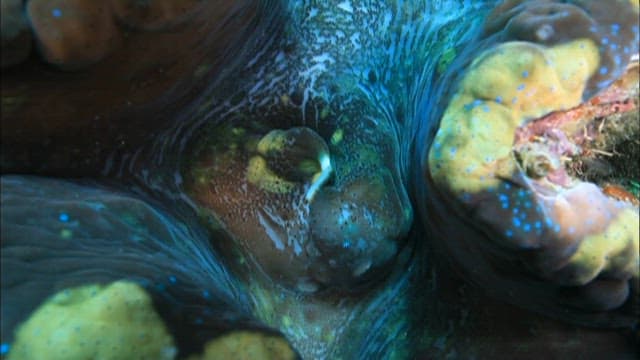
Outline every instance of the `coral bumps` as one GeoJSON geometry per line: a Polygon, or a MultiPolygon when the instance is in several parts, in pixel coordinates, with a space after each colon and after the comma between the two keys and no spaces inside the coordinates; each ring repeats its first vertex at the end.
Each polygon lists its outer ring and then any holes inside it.
{"type": "Polygon", "coordinates": [[[130,359],[137,358],[160,359],[173,359],[177,351],[172,339],[158,314],[153,309],[151,298],[140,286],[130,282],[119,281],[108,285],[88,285],[64,290],[54,295],[45,302],[22,324],[17,332],[15,341],[9,354],[9,359],[130,359]]]}
{"type": "MultiPolygon", "coordinates": [[[[581,151],[565,134],[549,125],[545,131],[524,136],[520,128],[552,112],[569,110],[606,88],[625,72],[632,55],[638,52],[638,8],[627,1],[575,1],[570,3],[547,1],[506,1],[489,16],[482,36],[498,44],[486,50],[469,65],[446,109],[428,156],[428,176],[445,198],[454,199],[452,206],[459,215],[473,222],[474,236],[467,232],[460,240],[468,245],[468,255],[472,257],[490,249],[485,255],[494,268],[513,273],[527,272],[532,282],[547,281],[553,297],[568,290],[572,295],[561,299],[581,308],[600,311],[618,308],[629,298],[630,283],[638,280],[639,222],[637,208],[628,203],[608,197],[594,184],[572,178],[564,169],[565,159],[581,151]]],[[[446,245],[460,247],[454,251],[463,252],[467,245],[446,245]]]]}

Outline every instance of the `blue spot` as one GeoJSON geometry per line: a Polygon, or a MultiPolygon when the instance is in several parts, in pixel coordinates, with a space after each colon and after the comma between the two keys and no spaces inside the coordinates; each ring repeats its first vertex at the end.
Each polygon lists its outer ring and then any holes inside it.
{"type": "Polygon", "coordinates": [[[524,207],[528,209],[532,207],[532,203],[529,201],[527,201],[524,203],[524,207]]]}
{"type": "Polygon", "coordinates": [[[351,247],[351,243],[347,240],[346,240],[342,243],[342,247],[345,249],[347,249],[351,247]]]}
{"type": "Polygon", "coordinates": [[[528,224],[524,224],[523,229],[525,232],[529,232],[531,229],[531,228],[530,224],[526,223],[528,224]]]}
{"type": "Polygon", "coordinates": [[[158,283],[158,285],[157,283],[155,287],[156,289],[156,290],[160,291],[164,291],[165,289],[165,288],[164,284],[160,283],[158,283]]]}
{"type": "Polygon", "coordinates": [[[609,43],[609,39],[607,37],[603,37],[601,41],[601,43],[605,45],[609,43]]]}
{"type": "Polygon", "coordinates": [[[614,63],[618,66],[622,65],[621,64],[621,59],[619,55],[615,55],[614,58],[614,63]]]}
{"type": "Polygon", "coordinates": [[[513,209],[513,214],[516,215],[518,214],[519,210],[517,207],[513,209]]]}
{"type": "Polygon", "coordinates": [[[517,101],[517,97],[513,97],[511,101],[512,104],[515,104],[517,101]]]}
{"type": "Polygon", "coordinates": [[[476,99],[471,103],[467,104],[464,106],[465,110],[472,110],[473,108],[482,104],[482,100],[476,99]]]}
{"type": "Polygon", "coordinates": [[[6,343],[4,343],[0,345],[0,354],[3,355],[7,354],[10,348],[10,345],[6,343]]]}
{"type": "Polygon", "coordinates": [[[523,78],[527,78],[529,76],[529,72],[525,70],[525,71],[522,72],[522,76],[523,78]]]}
{"type": "Polygon", "coordinates": [[[541,223],[540,221],[536,221],[534,225],[536,229],[540,229],[542,224],[541,223]]]}
{"type": "Polygon", "coordinates": [[[499,194],[498,196],[500,201],[506,201],[504,202],[508,201],[508,196],[504,194],[499,194]]]}
{"type": "Polygon", "coordinates": [[[509,208],[509,204],[505,202],[503,203],[502,204],[502,208],[505,209],[509,208]]]}
{"type": "Polygon", "coordinates": [[[65,213],[60,213],[58,217],[61,222],[65,222],[69,221],[69,215],[65,213]]]}
{"type": "Polygon", "coordinates": [[[597,27],[595,26],[591,26],[589,29],[589,31],[594,33],[597,32],[597,27]]]}
{"type": "Polygon", "coordinates": [[[616,43],[612,43],[611,45],[610,43],[610,49],[614,51],[617,50],[618,46],[616,43]]]}
{"type": "Polygon", "coordinates": [[[505,236],[509,238],[511,238],[513,235],[513,231],[511,230],[506,230],[505,232],[505,236]]]}
{"type": "Polygon", "coordinates": [[[616,23],[615,23],[611,25],[611,31],[613,35],[618,35],[620,29],[620,25],[616,23]]]}
{"type": "Polygon", "coordinates": [[[202,318],[199,317],[195,319],[195,323],[196,325],[200,325],[204,323],[202,322],[204,322],[202,318]]]}
{"type": "Polygon", "coordinates": [[[637,25],[633,25],[635,26],[632,26],[632,31],[637,34],[639,31],[639,27],[637,25]]]}
{"type": "Polygon", "coordinates": [[[202,292],[202,296],[206,299],[210,299],[211,296],[208,290],[205,290],[202,292]]]}
{"type": "Polygon", "coordinates": [[[497,96],[495,99],[495,102],[500,104],[501,102],[502,104],[502,98],[501,96],[497,96]]]}
{"type": "Polygon", "coordinates": [[[516,228],[521,226],[521,220],[515,217],[512,220],[513,225],[516,227],[516,228]]]}
{"type": "Polygon", "coordinates": [[[630,50],[630,48],[626,46],[623,48],[623,52],[626,54],[629,54],[630,50]]]}
{"type": "Polygon", "coordinates": [[[517,88],[518,91],[522,91],[525,87],[525,84],[520,84],[517,88]]]}
{"type": "Polygon", "coordinates": [[[170,276],[169,277],[169,282],[173,284],[175,284],[177,281],[176,277],[172,275],[170,276]]]}
{"type": "Polygon", "coordinates": [[[604,75],[608,73],[608,68],[604,66],[600,68],[599,73],[602,75],[604,75]]]}
{"type": "Polygon", "coordinates": [[[51,13],[53,17],[58,18],[62,16],[62,11],[60,9],[56,8],[54,8],[51,13]]]}
{"type": "Polygon", "coordinates": [[[489,112],[490,110],[490,108],[486,105],[485,105],[482,107],[484,112],[489,112]]]}
{"type": "Polygon", "coordinates": [[[507,191],[508,190],[511,188],[511,185],[507,183],[505,185],[504,183],[504,187],[507,191]]]}
{"type": "Polygon", "coordinates": [[[555,231],[553,232],[559,233],[561,229],[560,225],[556,224],[555,223],[553,230],[555,231]]]}
{"type": "Polygon", "coordinates": [[[435,145],[433,145],[436,150],[439,149],[440,149],[441,145],[441,143],[437,142],[435,143],[433,144],[435,145]]]}
{"type": "Polygon", "coordinates": [[[451,157],[455,156],[456,152],[457,152],[457,148],[455,147],[451,147],[449,153],[450,151],[450,155],[451,157]]]}

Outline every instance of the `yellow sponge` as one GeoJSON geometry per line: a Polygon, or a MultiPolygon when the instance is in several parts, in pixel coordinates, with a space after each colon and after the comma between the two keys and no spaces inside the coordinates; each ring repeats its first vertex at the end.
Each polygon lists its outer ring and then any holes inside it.
{"type": "Polygon", "coordinates": [[[235,331],[220,337],[216,338],[205,345],[205,352],[200,356],[193,356],[188,359],[192,360],[288,360],[297,358],[295,354],[285,339],[274,335],[268,335],[260,332],[242,331],[235,331]]]}
{"type": "Polygon", "coordinates": [[[538,117],[555,110],[567,109],[580,104],[584,86],[599,64],[598,48],[589,40],[584,39],[548,48],[525,42],[505,43],[485,53],[473,62],[460,87],[445,112],[429,155],[429,166],[434,182],[456,193],[481,191],[497,185],[499,177],[508,176],[515,171],[515,159],[511,156],[515,130],[527,120],[538,117]]]}
{"type": "Polygon", "coordinates": [[[177,353],[173,340],[161,319],[155,312],[150,297],[141,287],[132,282],[118,281],[106,286],[100,285],[89,285],[64,290],[51,297],[37,309],[18,329],[15,340],[8,357],[9,360],[32,360],[47,359],[51,360],[98,359],[102,360],[143,359],[173,359],[177,353]]]}

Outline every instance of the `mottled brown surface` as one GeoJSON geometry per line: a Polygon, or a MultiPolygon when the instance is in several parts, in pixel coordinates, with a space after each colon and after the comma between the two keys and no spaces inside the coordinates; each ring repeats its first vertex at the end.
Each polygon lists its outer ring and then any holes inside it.
{"type": "Polygon", "coordinates": [[[97,63],[76,71],[62,71],[54,66],[46,64],[34,53],[27,62],[2,70],[2,171],[20,172],[28,169],[46,173],[55,173],[65,168],[68,175],[71,168],[88,170],[100,168],[107,154],[117,149],[132,148],[149,138],[186,103],[194,98],[203,85],[203,79],[209,79],[223,64],[228,65],[238,48],[237,41],[251,31],[257,18],[257,5],[253,2],[212,1],[200,4],[197,12],[190,20],[181,25],[158,31],[136,31],[122,27],[118,46],[106,57],[97,63]]]}

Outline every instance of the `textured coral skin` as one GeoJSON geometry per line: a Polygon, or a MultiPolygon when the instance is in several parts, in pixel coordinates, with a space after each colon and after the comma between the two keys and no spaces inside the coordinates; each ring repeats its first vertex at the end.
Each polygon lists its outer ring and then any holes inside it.
{"type": "Polygon", "coordinates": [[[46,358],[54,360],[88,358],[100,358],[109,359],[141,357],[160,359],[170,359],[175,356],[176,348],[160,317],[155,313],[151,299],[142,288],[131,282],[119,281],[104,287],[87,285],[82,287],[63,290],[49,298],[22,324],[16,333],[16,340],[8,359],[39,359],[46,358]],[[85,338],[100,339],[94,343],[85,338]]]}
{"type": "Polygon", "coordinates": [[[611,84],[611,82],[621,75],[627,60],[638,51],[638,37],[637,6],[635,11],[628,0],[601,1],[579,0],[564,2],[550,0],[536,1],[508,0],[504,2],[494,10],[485,23],[485,34],[499,34],[501,41],[521,40],[544,45],[553,45],[580,38],[590,38],[599,49],[600,61],[598,71],[591,76],[583,94],[585,100],[596,93],[611,84]]]}
{"type": "MultiPolygon", "coordinates": [[[[599,7],[602,2],[576,2],[572,4],[551,2],[519,2],[509,1],[496,8],[485,24],[485,34],[497,32],[497,38],[508,41],[482,53],[470,64],[444,114],[429,154],[425,175],[445,197],[453,198],[451,207],[475,229],[476,233],[456,235],[460,243],[448,239],[444,246],[450,249],[476,281],[491,283],[485,271],[505,277],[504,290],[516,294],[518,285],[509,284],[510,273],[528,272],[533,285],[543,278],[550,283],[537,285],[540,291],[531,297],[531,302],[537,296],[558,300],[539,300],[564,303],[591,311],[609,311],[635,300],[640,273],[638,255],[640,226],[637,210],[633,205],[607,197],[596,186],[578,181],[558,188],[529,178],[517,164],[512,148],[516,129],[531,120],[554,111],[570,109],[594,94],[624,72],[630,54],[637,51],[637,9],[624,2],[611,2],[608,12],[599,7]],[[481,265],[470,257],[485,256],[488,264],[481,265]]],[[[445,233],[456,224],[441,224],[445,233]]]]}
{"type": "MultiPolygon", "coordinates": [[[[481,22],[498,1],[422,0],[318,1],[314,0],[198,1],[192,13],[190,0],[124,1],[109,9],[122,43],[91,54],[79,50],[85,34],[67,30],[82,41],[58,43],[59,49],[75,51],[59,63],[45,56],[43,42],[25,64],[2,70],[2,172],[97,179],[86,183],[8,176],[2,182],[2,352],[12,340],[13,331],[48,295],[83,284],[106,284],[126,276],[145,289],[173,336],[181,357],[217,347],[209,340],[228,330],[257,328],[258,338],[247,340],[258,348],[262,337],[282,339],[276,328],[307,358],[499,358],[623,358],[634,351],[627,332],[639,321],[627,278],[633,270],[634,243],[627,238],[637,216],[583,184],[551,200],[541,195],[508,156],[515,129],[527,118],[580,102],[601,84],[590,85],[608,56],[618,68],[604,70],[603,82],[624,67],[625,58],[615,64],[623,40],[605,37],[633,32],[633,24],[618,28],[594,2],[507,2],[497,8],[484,28],[481,22]],[[194,163],[205,171],[222,158],[219,146],[201,147],[207,141],[217,143],[224,126],[253,133],[244,143],[218,142],[246,151],[247,161],[227,161],[216,182],[192,172],[194,163]],[[257,143],[273,130],[286,131],[298,127],[310,128],[316,134],[282,152],[257,149],[257,143]],[[327,146],[334,175],[305,203],[308,186],[317,176],[317,154],[325,151],[327,146]],[[309,230],[318,248],[296,248],[296,230],[309,230]],[[579,30],[574,38],[560,35],[573,29],[562,14],[565,8],[579,30]],[[434,139],[439,128],[461,135],[434,139]],[[477,127],[461,129],[468,112],[481,121],[466,119],[477,127]],[[309,251],[317,261],[312,264],[295,251],[309,251]],[[592,22],[599,35],[581,36],[592,22]],[[429,150],[440,148],[439,159],[429,159],[429,150]],[[423,208],[412,224],[412,206],[423,208]],[[305,282],[311,273],[323,287],[305,282]],[[270,229],[288,241],[278,243],[270,229]],[[506,166],[493,166],[502,155],[506,166]],[[566,325],[539,313],[568,321],[566,325]],[[444,166],[432,173],[429,164],[444,166]]],[[[69,12],[49,7],[40,14],[56,18],[69,12]]],[[[84,0],[84,9],[105,3],[84,0]]],[[[628,13],[614,12],[624,21],[628,13]]]]}
{"type": "MultiPolygon", "coordinates": [[[[58,317],[65,331],[74,332],[74,327],[89,323],[85,336],[99,341],[102,329],[91,324],[99,321],[116,333],[103,337],[105,347],[99,350],[82,344],[83,337],[70,336],[69,351],[77,351],[75,359],[87,357],[85,352],[129,358],[128,347],[133,346],[139,355],[175,345],[175,350],[168,349],[170,357],[201,353],[209,341],[234,329],[250,331],[281,339],[278,333],[260,324],[249,312],[246,295],[236,286],[233,278],[221,267],[201,233],[174,225],[183,222],[124,192],[119,193],[76,182],[30,177],[2,176],[2,282],[3,290],[2,325],[3,343],[11,343],[17,335],[20,351],[37,350],[31,358],[41,358],[46,351],[46,343],[41,342],[49,335],[53,341],[67,341],[55,329],[39,326],[38,322],[58,317]],[[119,333],[121,328],[154,333],[155,347],[144,348],[135,343],[123,344],[119,333]],[[29,329],[42,328],[43,338],[32,339],[28,330],[22,333],[12,331],[44,307],[51,316],[39,315],[30,322],[29,329]],[[63,299],[70,296],[77,301],[70,306],[64,301],[48,301],[54,294],[63,299]],[[157,333],[153,325],[136,323],[136,315],[158,323],[157,333]],[[110,353],[110,347],[121,346],[120,353],[110,353]],[[92,291],[102,295],[97,300],[91,295],[92,291]],[[77,318],[68,318],[67,313],[76,313],[77,318]]],[[[63,346],[56,354],[66,359],[63,346]]]]}

